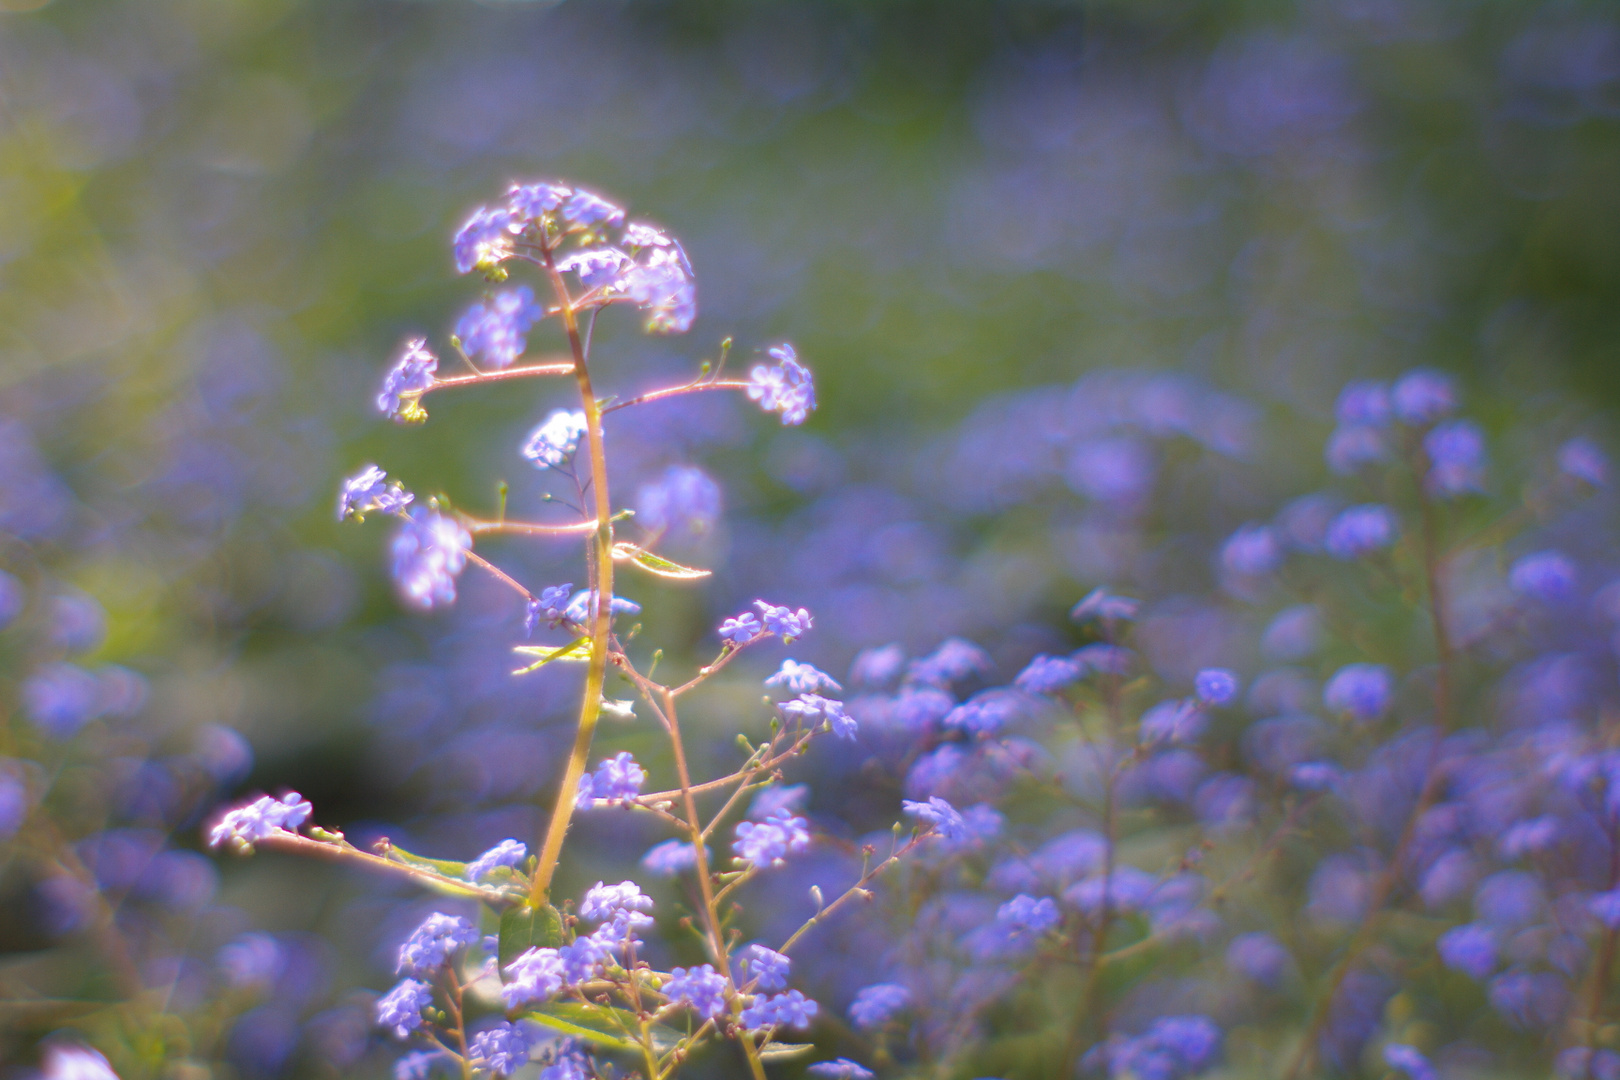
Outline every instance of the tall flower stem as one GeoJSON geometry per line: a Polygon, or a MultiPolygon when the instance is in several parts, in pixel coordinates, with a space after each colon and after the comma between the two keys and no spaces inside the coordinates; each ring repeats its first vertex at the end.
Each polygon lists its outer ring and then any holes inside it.
{"type": "Polygon", "coordinates": [[[596,520],[589,595],[591,604],[590,652],[577,729],[571,753],[561,781],[532,882],[530,904],[538,905],[546,901],[574,808],[598,719],[608,654],[613,588],[612,526],[601,408],[590,381],[586,352],[573,302],[557,266],[549,243],[542,246],[543,262],[558,300],[559,310],[570,346],[587,429],[587,444],[591,470],[591,490],[596,520]]]}

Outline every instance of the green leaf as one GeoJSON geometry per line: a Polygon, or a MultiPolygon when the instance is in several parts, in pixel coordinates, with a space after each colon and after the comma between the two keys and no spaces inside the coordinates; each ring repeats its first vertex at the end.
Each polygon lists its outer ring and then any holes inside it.
{"type": "Polygon", "coordinates": [[[511,960],[531,947],[559,947],[567,943],[560,914],[556,908],[548,904],[535,908],[520,903],[502,913],[498,938],[498,953],[501,966],[505,967],[511,960]]]}
{"type": "Polygon", "coordinates": [[[466,863],[448,860],[428,859],[414,854],[391,844],[385,858],[433,876],[418,879],[433,888],[448,895],[482,897],[484,892],[465,879],[466,863]]]}
{"type": "Polygon", "coordinates": [[[770,1043],[758,1049],[758,1055],[761,1061],[769,1063],[790,1060],[808,1054],[816,1049],[815,1044],[796,1044],[770,1043]]]}
{"type": "MultiPolygon", "coordinates": [[[[639,1049],[637,1034],[639,1030],[636,1014],[627,1010],[605,1006],[575,1002],[557,1002],[543,1005],[523,1016],[560,1032],[593,1042],[604,1048],[633,1051],[639,1049]]],[[[650,1032],[656,1054],[666,1053],[682,1036],[680,1032],[663,1025],[652,1025],[650,1032]]]]}
{"type": "Polygon", "coordinates": [[[710,576],[712,571],[686,567],[646,551],[629,543],[622,542],[614,545],[613,556],[615,560],[628,561],[657,576],[680,580],[692,580],[710,576]]]}
{"type": "Polygon", "coordinates": [[[588,636],[581,636],[565,645],[557,647],[525,646],[514,646],[514,652],[539,658],[536,662],[527,667],[516,670],[512,674],[519,675],[530,673],[554,661],[588,661],[590,654],[590,640],[588,636]]]}

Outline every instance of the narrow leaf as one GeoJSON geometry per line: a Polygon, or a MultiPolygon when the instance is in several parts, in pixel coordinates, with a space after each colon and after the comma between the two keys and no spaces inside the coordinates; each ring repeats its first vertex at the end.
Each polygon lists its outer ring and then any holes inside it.
{"type": "Polygon", "coordinates": [[[712,571],[687,567],[651,553],[629,543],[621,542],[614,545],[613,556],[617,561],[628,561],[657,576],[680,580],[691,580],[710,576],[712,571]]]}
{"type": "Polygon", "coordinates": [[[758,1053],[759,1058],[765,1062],[777,1062],[789,1060],[805,1055],[816,1049],[815,1044],[797,1044],[771,1043],[759,1048],[758,1053]]]}
{"type": "Polygon", "coordinates": [[[503,968],[515,957],[533,947],[559,947],[566,944],[561,917],[556,908],[548,904],[535,908],[525,904],[520,904],[506,910],[501,917],[498,939],[498,955],[500,964],[503,968]]]}
{"type": "Polygon", "coordinates": [[[431,859],[415,855],[395,845],[390,845],[386,858],[431,876],[419,879],[438,891],[455,896],[482,896],[484,892],[465,879],[466,863],[447,860],[431,859]]]}
{"type": "Polygon", "coordinates": [[[515,646],[513,652],[539,658],[536,662],[526,667],[513,671],[514,676],[530,673],[554,661],[587,661],[590,655],[589,638],[583,635],[565,645],[556,647],[530,646],[515,646]]]}
{"type": "MultiPolygon", "coordinates": [[[[622,1050],[636,1050],[639,1046],[637,1040],[638,1022],[635,1014],[627,1010],[605,1006],[573,1002],[557,1002],[543,1005],[532,1011],[524,1014],[527,1018],[564,1033],[593,1042],[606,1048],[622,1050]]],[[[656,1053],[664,1054],[682,1037],[676,1030],[663,1025],[653,1025],[650,1032],[656,1053]]]]}

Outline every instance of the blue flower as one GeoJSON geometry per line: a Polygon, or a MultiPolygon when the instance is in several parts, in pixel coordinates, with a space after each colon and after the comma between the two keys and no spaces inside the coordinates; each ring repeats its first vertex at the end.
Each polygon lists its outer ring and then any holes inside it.
{"type": "Polygon", "coordinates": [[[858,1028],[871,1029],[883,1026],[897,1013],[911,1004],[911,992],[904,986],[893,983],[879,983],[858,990],[849,1010],[850,1018],[858,1028]]]}
{"type": "Polygon", "coordinates": [[[1438,424],[1425,436],[1423,445],[1430,462],[1430,470],[1425,482],[1428,489],[1437,495],[1448,496],[1484,491],[1485,442],[1483,433],[1476,424],[1464,419],[1438,424]]]}
{"type": "Polygon", "coordinates": [[[527,332],[544,317],[545,309],[535,301],[533,291],[526,285],[496,293],[487,300],[475,304],[462,315],[456,326],[456,334],[464,351],[469,357],[483,360],[490,368],[505,369],[525,351],[527,332]]]}
{"type": "Polygon", "coordinates": [[[58,739],[69,738],[87,723],[102,714],[100,682],[95,675],[73,664],[61,662],[44,666],[29,677],[22,686],[23,706],[29,720],[45,734],[58,739]]]}
{"type": "Polygon", "coordinates": [[[763,991],[784,989],[791,962],[786,955],[761,945],[750,945],[738,963],[746,979],[754,981],[756,989],[763,991]]]}
{"type": "Polygon", "coordinates": [[[785,659],[778,672],[764,680],[764,685],[768,687],[785,687],[795,694],[818,693],[824,689],[841,693],[841,685],[824,672],[809,664],[803,664],[791,659],[785,659]]]}
{"type": "Polygon", "coordinates": [[[546,182],[538,182],[530,184],[513,184],[508,193],[508,206],[512,215],[532,221],[538,221],[558,208],[572,193],[568,187],[558,184],[546,182]]]}
{"type": "Polygon", "coordinates": [[[1566,442],[1560,449],[1558,456],[1558,465],[1562,473],[1593,487],[1606,487],[1609,471],[1609,462],[1607,456],[1595,442],[1584,437],[1577,437],[1566,442]]]}
{"type": "Polygon", "coordinates": [[[1393,1069],[1405,1073],[1409,1080],[1437,1080],[1434,1068],[1425,1056],[1415,1048],[1404,1044],[1387,1044],[1384,1049],[1384,1061],[1393,1069]]]}
{"type": "Polygon", "coordinates": [[[625,803],[632,801],[639,793],[646,780],[646,773],[628,752],[621,752],[611,758],[601,761],[595,773],[582,778],[576,805],[582,809],[592,807],[596,800],[625,803]]]}
{"type": "Polygon", "coordinates": [[[533,947],[516,957],[506,966],[507,980],[500,990],[505,1007],[510,1010],[531,1002],[547,1000],[556,994],[566,983],[564,962],[558,949],[533,947]]]}
{"type": "Polygon", "coordinates": [[[1020,689],[1030,693],[1045,694],[1055,694],[1083,678],[1085,673],[1084,666],[1070,658],[1054,657],[1042,654],[1035,657],[1015,679],[1015,685],[1020,689]]]}
{"type": "Polygon", "coordinates": [[[807,821],[784,810],[778,810],[761,822],[743,821],[736,826],[733,849],[739,857],[758,866],[780,865],[788,855],[802,851],[808,847],[811,839],[807,821]]]}
{"type": "Polygon", "coordinates": [[[1268,526],[1250,523],[1238,528],[1223,545],[1219,556],[1221,565],[1228,573],[1241,578],[1261,577],[1272,572],[1282,563],[1283,552],[1272,529],[1268,526]]]}
{"type": "Polygon", "coordinates": [[[561,213],[563,220],[573,225],[587,228],[599,224],[618,225],[624,220],[625,210],[591,192],[581,189],[575,189],[562,206],[561,213]]]}
{"type": "Polygon", "coordinates": [[[690,841],[673,839],[659,843],[642,856],[641,865],[651,872],[666,877],[673,877],[693,867],[696,861],[695,851],[690,841]]]}
{"type": "Polygon", "coordinates": [[[399,423],[417,422],[426,419],[426,412],[420,407],[420,396],[434,384],[438,360],[425,346],[425,339],[415,339],[408,342],[404,353],[386,375],[376,401],[377,408],[387,417],[399,423]]]}
{"type": "Polygon", "coordinates": [[[1475,923],[1455,927],[1442,934],[1436,942],[1437,950],[1445,966],[1464,973],[1476,980],[1484,980],[1496,969],[1498,954],[1496,936],[1489,927],[1475,923]]]}
{"type": "Polygon", "coordinates": [[[693,536],[702,535],[712,530],[721,515],[721,494],[719,486],[701,470],[695,467],[678,465],[669,467],[657,483],[643,486],[638,491],[636,516],[639,523],[656,533],[681,533],[693,536]]]}
{"type": "Polygon", "coordinates": [[[981,692],[950,711],[942,720],[944,726],[961,730],[978,737],[986,737],[997,733],[1024,714],[1030,701],[1020,694],[1000,688],[981,692]]]}
{"type": "Polygon", "coordinates": [[[510,255],[514,222],[512,212],[506,208],[492,208],[481,207],[459,228],[452,245],[454,259],[458,272],[465,274],[476,268],[482,269],[492,267],[510,255]]]}
{"type": "Polygon", "coordinates": [[[1572,561],[1560,552],[1549,550],[1523,556],[1512,564],[1509,573],[1509,585],[1519,594],[1548,603],[1566,601],[1574,596],[1578,579],[1577,569],[1572,561]]]}
{"type": "Polygon", "coordinates": [[[763,600],[756,600],[755,605],[759,610],[765,633],[779,635],[785,643],[790,643],[812,628],[813,620],[809,612],[802,607],[796,612],[787,607],[773,605],[763,600]]]}
{"type": "Polygon", "coordinates": [[[875,1074],[852,1060],[844,1058],[837,1058],[832,1061],[815,1063],[808,1067],[807,1074],[819,1080],[873,1080],[875,1074]]]}
{"type": "Polygon", "coordinates": [[[1335,413],[1339,423],[1383,427],[1389,423],[1392,413],[1389,387],[1385,383],[1373,381],[1353,381],[1346,384],[1337,400],[1335,413]]]}
{"type": "Polygon", "coordinates": [[[1226,966],[1265,986],[1275,987],[1287,973],[1290,957],[1286,949],[1270,934],[1263,932],[1253,932],[1240,935],[1232,940],[1225,955],[1226,966]]]}
{"type": "Polygon", "coordinates": [[[1139,724],[1140,738],[1143,743],[1149,745],[1160,743],[1189,743],[1197,740],[1207,725],[1207,716],[1199,707],[1196,701],[1185,699],[1173,699],[1159,703],[1142,714],[1139,724]]]}
{"type": "Polygon", "coordinates": [[[1451,380],[1441,373],[1428,369],[1415,369],[1402,376],[1394,385],[1391,397],[1394,414],[1404,423],[1417,426],[1433,422],[1453,411],[1456,406],[1456,394],[1451,380]]]}
{"type": "Polygon", "coordinates": [[[1512,970],[1497,977],[1489,984],[1488,997],[1493,1008],[1511,1023],[1524,1030],[1544,1029],[1557,1022],[1563,1014],[1568,997],[1568,990],[1560,976],[1546,972],[1534,973],[1521,970],[1512,970]]]}
{"type": "Polygon", "coordinates": [[[487,1069],[496,1076],[506,1076],[529,1061],[529,1040],[527,1034],[520,1028],[505,1021],[498,1021],[494,1026],[478,1033],[472,1037],[468,1046],[468,1063],[487,1069]]]}
{"type": "Polygon", "coordinates": [[[1555,1072],[1564,1080],[1620,1080],[1620,1053],[1611,1050],[1586,1047],[1572,1047],[1559,1052],[1555,1059],[1555,1072]]]}
{"type": "Polygon", "coordinates": [[[719,628],[719,634],[725,644],[736,647],[749,643],[763,632],[759,619],[752,612],[745,612],[723,621],[719,628]]]}
{"type": "Polygon", "coordinates": [[[573,588],[573,583],[565,583],[561,585],[543,588],[539,596],[527,602],[525,617],[525,634],[532,634],[542,619],[555,626],[566,618],[566,612],[573,588]]]}
{"type": "Polygon", "coordinates": [[[1387,507],[1377,504],[1367,504],[1349,508],[1338,515],[1329,525],[1323,540],[1323,546],[1330,555],[1343,560],[1353,559],[1390,546],[1395,542],[1398,530],[1394,515],[1387,507]]]}
{"type": "Polygon", "coordinates": [[[850,668],[850,678],[856,684],[877,687],[887,685],[900,673],[905,661],[905,650],[898,642],[880,647],[866,649],[857,654],[850,668]]]}
{"type": "Polygon", "coordinates": [[[1337,712],[1346,713],[1363,722],[1376,719],[1384,714],[1390,706],[1393,695],[1393,678],[1389,669],[1382,665],[1359,663],[1345,666],[1333,675],[1324,688],[1323,701],[1328,708],[1337,712]]]}
{"type": "Polygon", "coordinates": [[[1236,698],[1239,688],[1238,679],[1230,670],[1214,668],[1199,671],[1194,680],[1195,695],[1204,703],[1219,706],[1230,704],[1236,698]]]}
{"type": "Polygon", "coordinates": [[[439,512],[436,507],[417,507],[404,519],[392,542],[392,572],[401,595],[407,603],[424,610],[453,602],[456,597],[455,579],[465,567],[467,551],[472,547],[471,536],[456,520],[439,512]]]}
{"type": "Polygon", "coordinates": [[[577,452],[580,442],[587,434],[587,422],[583,411],[559,409],[554,411],[530,433],[520,452],[523,457],[531,461],[537,469],[560,468],[569,462],[577,452]]]}
{"type": "Polygon", "coordinates": [[[675,967],[670,973],[671,977],[663,987],[663,992],[672,1001],[688,1004],[698,1016],[713,1019],[725,1010],[724,996],[728,984],[709,963],[690,968],[675,967]]]}
{"type": "Polygon", "coordinates": [[[627,880],[609,887],[600,881],[586,892],[579,910],[581,919],[610,923],[615,928],[612,937],[621,939],[626,929],[651,925],[653,920],[645,913],[652,911],[654,906],[653,900],[643,894],[636,883],[627,880]]]}
{"type": "MultiPolygon", "coordinates": [[[[587,590],[581,590],[570,601],[564,612],[564,617],[567,621],[583,626],[590,620],[592,606],[589,602],[593,594],[587,590]]],[[[622,597],[613,596],[609,604],[610,615],[624,614],[633,615],[639,614],[642,609],[638,603],[622,597]]]]}
{"type": "Polygon", "coordinates": [[[427,975],[446,963],[451,954],[478,941],[479,935],[475,928],[465,919],[436,912],[429,915],[400,948],[395,974],[427,975]]]}
{"type": "Polygon", "coordinates": [[[1325,449],[1325,456],[1330,469],[1338,475],[1350,475],[1362,466],[1386,460],[1390,456],[1384,433],[1373,428],[1359,425],[1337,427],[1330,437],[1325,449]]]}
{"type": "Polygon", "coordinates": [[[933,653],[912,662],[907,669],[907,679],[912,682],[943,687],[972,675],[987,673],[993,668],[989,655],[982,648],[962,638],[952,637],[942,642],[933,653]]]}
{"type": "Polygon", "coordinates": [[[825,721],[838,738],[853,740],[858,732],[858,722],[848,714],[842,702],[814,694],[800,694],[796,699],[777,705],[778,711],[786,718],[808,728],[825,721]]]}
{"type": "Polygon", "coordinates": [[[396,1038],[404,1039],[422,1023],[421,1011],[432,1003],[433,997],[429,984],[407,977],[376,1003],[376,1021],[378,1026],[391,1030],[396,1038]]]}
{"type": "Polygon", "coordinates": [[[798,362],[795,351],[791,345],[785,343],[769,350],[769,355],[778,362],[775,366],[757,365],[751,371],[746,394],[768,412],[780,412],[783,425],[795,426],[803,423],[807,416],[817,406],[812,377],[808,369],[798,362]]]}
{"type": "Polygon", "coordinates": [[[939,835],[948,840],[962,839],[968,837],[968,829],[962,815],[946,800],[937,796],[932,796],[925,802],[902,800],[902,811],[932,826],[939,835]]]}
{"type": "MultiPolygon", "coordinates": [[[[683,333],[689,329],[696,315],[694,273],[684,250],[677,242],[649,226],[633,224],[625,229],[626,246],[638,247],[637,240],[648,244],[624,270],[614,286],[647,314],[643,329],[650,333],[683,333]]],[[[810,391],[810,408],[815,405],[810,391]]],[[[784,412],[784,422],[803,422],[788,420],[784,412]]]]}
{"type": "Polygon", "coordinates": [[[770,1026],[807,1028],[820,1008],[816,1002],[807,998],[798,990],[790,990],[785,993],[770,997],[759,996],[740,1013],[739,1020],[744,1028],[751,1031],[770,1026]]]}
{"type": "Polygon", "coordinates": [[[384,471],[375,465],[368,465],[358,473],[344,481],[340,488],[337,510],[338,521],[350,520],[363,521],[366,513],[400,514],[409,506],[414,497],[396,481],[388,482],[384,471]]]}
{"type": "Polygon", "coordinates": [[[1140,604],[1136,599],[1109,594],[1104,588],[1097,588],[1074,607],[1070,613],[1071,620],[1081,623],[1097,619],[1107,622],[1132,620],[1136,617],[1140,604]]]}
{"type": "Polygon", "coordinates": [[[483,853],[478,858],[467,864],[465,876],[470,881],[477,883],[498,867],[515,867],[521,864],[527,856],[526,846],[522,843],[509,838],[483,853]]]}
{"type": "Polygon", "coordinates": [[[277,829],[296,830],[311,814],[313,806],[296,792],[290,792],[279,800],[266,796],[229,811],[223,815],[210,831],[209,846],[216,848],[227,841],[239,841],[251,844],[267,838],[277,829]]]}

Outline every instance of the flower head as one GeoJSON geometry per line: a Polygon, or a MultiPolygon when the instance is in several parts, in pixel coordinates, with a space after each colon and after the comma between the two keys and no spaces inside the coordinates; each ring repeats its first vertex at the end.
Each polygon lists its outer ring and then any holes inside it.
{"type": "Polygon", "coordinates": [[[719,627],[719,635],[724,643],[733,647],[739,647],[752,641],[763,633],[763,628],[758,618],[752,612],[745,612],[733,617],[725,619],[719,627]]]}
{"type": "Polygon", "coordinates": [[[478,931],[465,919],[436,912],[429,915],[400,948],[396,968],[396,974],[428,975],[446,963],[450,955],[459,949],[476,943],[479,939],[478,931]]]}
{"type": "Polygon", "coordinates": [[[763,680],[766,687],[785,688],[794,693],[818,693],[824,690],[842,692],[842,686],[829,675],[810,664],[803,664],[791,659],[785,659],[779,671],[763,680]]]}
{"type": "Polygon", "coordinates": [[[498,1021],[493,1027],[483,1030],[472,1037],[468,1047],[468,1059],[469,1063],[487,1070],[496,1077],[505,1077],[529,1061],[529,1038],[521,1028],[505,1021],[498,1021]]]}
{"type": "Polygon", "coordinates": [[[598,800],[628,804],[637,796],[646,780],[646,773],[629,752],[621,752],[611,758],[602,760],[595,773],[581,778],[577,806],[582,809],[591,807],[598,800]]]}
{"type": "Polygon", "coordinates": [[[573,590],[573,583],[565,583],[561,585],[543,588],[539,596],[528,601],[525,614],[525,634],[532,634],[543,619],[555,627],[566,618],[566,613],[573,590]]]}
{"type": "Polygon", "coordinates": [[[785,643],[790,643],[813,627],[813,619],[809,612],[802,608],[796,612],[789,608],[770,604],[763,600],[756,600],[755,605],[759,610],[765,633],[779,635],[785,643]]]}
{"type": "Polygon", "coordinates": [[[467,552],[472,546],[471,536],[456,520],[431,507],[415,507],[403,521],[392,542],[392,572],[402,598],[412,606],[425,610],[454,602],[456,595],[455,579],[465,566],[467,552]]]}
{"type": "Polygon", "coordinates": [[[290,792],[279,800],[266,796],[229,811],[223,815],[210,831],[209,846],[216,848],[228,841],[238,841],[250,844],[266,839],[279,829],[294,831],[311,815],[312,805],[296,792],[290,792]]]}
{"type": "Polygon", "coordinates": [[[399,983],[386,995],[377,1001],[375,1015],[378,1026],[391,1030],[396,1038],[403,1039],[422,1024],[422,1011],[432,1003],[433,997],[429,984],[408,977],[399,983]]]}
{"type": "Polygon", "coordinates": [[[968,835],[968,827],[961,814],[946,800],[937,796],[931,796],[926,803],[903,800],[902,805],[904,812],[932,825],[939,834],[947,840],[962,839],[968,835]]]}
{"type": "Polygon", "coordinates": [[[784,989],[791,962],[787,956],[762,945],[750,945],[738,962],[746,980],[752,981],[760,992],[784,989]]]}
{"type": "Polygon", "coordinates": [[[485,852],[466,866],[465,877],[470,881],[477,883],[496,869],[502,867],[515,867],[521,864],[527,856],[527,845],[509,838],[485,852]]]}
{"type": "Polygon", "coordinates": [[[465,274],[475,269],[490,270],[511,254],[515,222],[513,212],[507,208],[480,207],[459,229],[451,245],[458,272],[465,274]]]}
{"type": "Polygon", "coordinates": [[[797,359],[796,352],[789,343],[768,349],[768,354],[779,363],[772,365],[757,365],[751,370],[746,394],[766,411],[780,413],[783,425],[794,426],[801,424],[817,405],[811,373],[797,359]]]}
{"type": "Polygon", "coordinates": [[[1338,515],[1329,525],[1323,540],[1323,546],[1330,555],[1346,561],[1392,546],[1398,533],[1395,517],[1388,507],[1377,504],[1367,504],[1349,508],[1338,515]]]}
{"type": "Polygon", "coordinates": [[[500,292],[468,309],[457,323],[456,335],[468,357],[480,359],[491,368],[504,369],[525,352],[527,332],[545,315],[544,307],[536,302],[532,290],[526,285],[500,292]]]}
{"type": "Polygon", "coordinates": [[[1578,578],[1575,563],[1560,552],[1549,550],[1523,556],[1512,564],[1509,573],[1509,585],[1522,596],[1550,603],[1568,600],[1575,594],[1578,578]]]}
{"type": "Polygon", "coordinates": [[[1324,704],[1334,711],[1348,714],[1359,721],[1370,721],[1382,716],[1389,708],[1393,695],[1393,678],[1389,669],[1382,665],[1361,663],[1344,666],[1328,681],[1323,693],[1324,704]]]}
{"type": "Polygon", "coordinates": [[[759,866],[781,865],[788,855],[802,851],[808,847],[811,839],[806,820],[784,809],[775,811],[762,822],[743,821],[736,826],[733,848],[738,857],[759,866]]]}
{"type": "Polygon", "coordinates": [[[771,1026],[784,1027],[807,1028],[820,1008],[816,1002],[807,998],[799,990],[791,990],[772,997],[759,996],[740,1013],[739,1021],[746,1030],[756,1030],[771,1026]]]}
{"type": "Polygon", "coordinates": [[[778,710],[783,716],[808,728],[825,721],[839,738],[855,739],[858,728],[857,721],[847,712],[842,702],[815,694],[800,694],[796,699],[777,705],[778,710]]]}
{"type": "Polygon", "coordinates": [[[587,431],[587,423],[583,410],[553,410],[543,423],[532,431],[521,450],[521,455],[532,462],[537,469],[560,468],[572,459],[587,431]]]}
{"type": "Polygon", "coordinates": [[[1415,369],[1402,376],[1394,385],[1391,397],[1394,414],[1404,423],[1416,426],[1434,422],[1456,409],[1456,393],[1450,378],[1432,369],[1415,369]]]}
{"type": "Polygon", "coordinates": [[[725,1007],[726,979],[718,974],[710,963],[690,968],[675,967],[671,972],[671,978],[664,984],[663,991],[672,1001],[688,1004],[699,1017],[712,1018],[719,1016],[725,1007]]]}
{"type": "Polygon", "coordinates": [[[700,469],[692,466],[670,466],[656,483],[642,486],[638,493],[636,512],[637,521],[653,532],[700,536],[711,531],[721,516],[721,492],[719,486],[700,469]]]}
{"type": "Polygon", "coordinates": [[[1199,700],[1207,704],[1220,706],[1231,703],[1237,696],[1239,685],[1237,678],[1230,670],[1215,668],[1200,670],[1194,680],[1195,692],[1199,700]]]}
{"type": "Polygon", "coordinates": [[[879,983],[858,990],[849,1010],[850,1018],[858,1028],[871,1029],[883,1026],[898,1012],[910,1005],[912,999],[910,991],[904,986],[893,983],[879,983]]]}
{"type": "Polygon", "coordinates": [[[390,514],[402,513],[413,500],[414,496],[403,488],[398,481],[387,481],[385,472],[376,465],[368,465],[358,473],[344,481],[340,488],[337,510],[338,520],[363,521],[365,514],[375,512],[390,514]]]}
{"type": "Polygon", "coordinates": [[[1484,491],[1485,442],[1483,433],[1477,425],[1467,420],[1454,420],[1437,425],[1424,436],[1423,445],[1431,465],[1425,484],[1432,493],[1442,496],[1450,496],[1484,491]]]}
{"type": "Polygon", "coordinates": [[[427,415],[420,405],[420,398],[434,383],[438,360],[425,346],[425,339],[415,339],[408,342],[404,354],[388,372],[376,400],[377,408],[386,416],[399,423],[412,423],[424,421],[427,415]]]}

